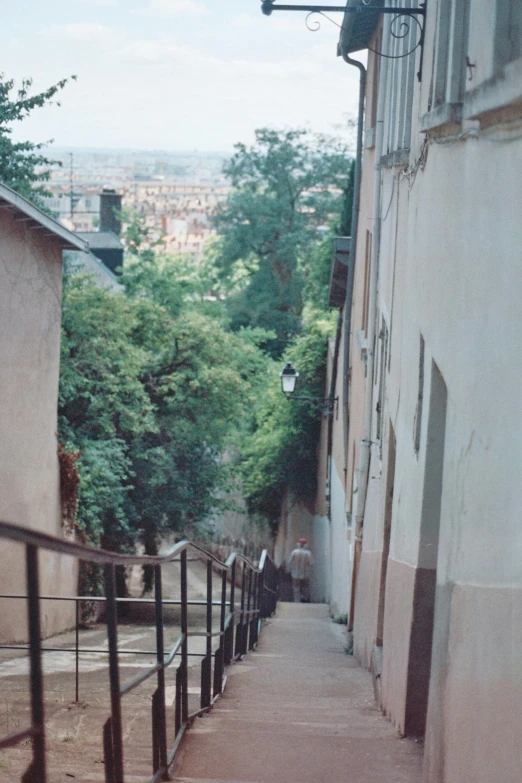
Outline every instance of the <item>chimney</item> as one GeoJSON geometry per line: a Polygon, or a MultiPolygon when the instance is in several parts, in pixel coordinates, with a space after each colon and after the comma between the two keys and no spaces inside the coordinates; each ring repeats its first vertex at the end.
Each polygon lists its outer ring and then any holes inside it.
{"type": "Polygon", "coordinates": [[[112,189],[104,188],[100,196],[100,224],[99,228],[100,232],[110,231],[119,236],[121,232],[121,221],[119,217],[122,205],[122,195],[117,193],[112,189]]]}

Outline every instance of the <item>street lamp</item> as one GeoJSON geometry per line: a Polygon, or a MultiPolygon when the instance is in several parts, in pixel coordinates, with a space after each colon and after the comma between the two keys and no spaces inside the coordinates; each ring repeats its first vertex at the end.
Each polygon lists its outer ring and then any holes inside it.
{"type": "Polygon", "coordinates": [[[280,374],[282,390],[288,400],[301,400],[311,402],[321,408],[324,416],[332,415],[337,409],[338,397],[330,397],[294,396],[297,379],[299,374],[291,362],[287,362],[280,374]]]}
{"type": "Polygon", "coordinates": [[[297,380],[299,374],[290,362],[288,361],[280,374],[282,389],[283,393],[288,397],[294,393],[297,380]]]}

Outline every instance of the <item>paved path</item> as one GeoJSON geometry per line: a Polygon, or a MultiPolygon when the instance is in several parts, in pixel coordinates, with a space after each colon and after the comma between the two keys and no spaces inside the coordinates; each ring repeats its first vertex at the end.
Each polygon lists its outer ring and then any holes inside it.
{"type": "Polygon", "coordinates": [[[276,618],[269,620],[263,630],[258,650],[228,670],[229,680],[225,694],[211,714],[197,720],[185,739],[172,773],[173,779],[179,783],[420,783],[422,752],[420,745],[408,739],[400,739],[389,722],[374,705],[371,677],[344,650],[344,631],[329,619],[326,606],[281,603],[276,618]]]}

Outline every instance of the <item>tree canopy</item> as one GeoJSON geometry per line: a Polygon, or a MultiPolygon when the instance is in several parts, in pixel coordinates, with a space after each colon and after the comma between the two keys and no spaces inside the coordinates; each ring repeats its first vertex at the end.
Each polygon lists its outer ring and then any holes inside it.
{"type": "Polygon", "coordinates": [[[13,124],[25,120],[36,109],[52,103],[54,98],[67,84],[70,80],[75,80],[76,76],[63,79],[40,93],[31,93],[32,79],[23,79],[20,87],[16,88],[14,80],[6,78],[0,73],[0,182],[10,187],[39,206],[43,206],[42,197],[50,194],[43,184],[50,179],[49,166],[60,165],[57,161],[49,159],[40,151],[52,141],[35,143],[29,141],[17,142],[12,141],[13,124]]]}
{"type": "Polygon", "coordinates": [[[216,492],[226,484],[225,467],[219,458],[234,432],[249,420],[256,387],[265,381],[267,361],[257,344],[265,335],[248,329],[232,334],[216,316],[210,315],[183,278],[176,283],[177,259],[145,257],[143,271],[137,257],[121,280],[130,290],[116,293],[96,287],[88,277],[77,274],[66,279],[63,302],[62,351],[59,408],[59,435],[69,451],[81,451],[78,463],[80,483],[77,523],[89,540],[111,549],[130,549],[140,540],[148,553],[155,553],[162,535],[198,526],[217,503],[216,492]],[[177,283],[182,290],[173,294],[177,283]],[[154,274],[145,271],[155,266],[154,274]]]}
{"type": "Polygon", "coordinates": [[[280,357],[286,346],[300,330],[305,280],[309,267],[309,252],[320,239],[339,211],[349,187],[349,167],[345,145],[338,139],[313,134],[305,130],[279,131],[265,128],[257,131],[254,146],[237,145],[235,154],[223,169],[233,187],[230,197],[219,211],[216,220],[219,237],[213,249],[213,255],[221,276],[228,283],[227,304],[233,330],[248,325],[263,327],[275,332],[276,337],[265,345],[274,357],[280,357]]]}
{"type": "MultiPolygon", "coordinates": [[[[231,481],[239,481],[253,519],[260,515],[275,526],[285,492],[307,502],[315,497],[316,453],[322,414],[321,403],[305,400],[288,402],[281,394],[278,375],[282,359],[293,361],[299,369],[304,396],[324,398],[327,341],[335,322],[326,305],[333,232],[338,231],[350,194],[350,165],[339,142],[319,140],[302,131],[259,131],[253,149],[240,145],[226,169],[234,188],[217,224],[221,232],[203,260],[165,254],[151,241],[144,220],[137,214],[126,215],[126,259],[120,276],[121,292],[97,288],[86,275],[65,276],[58,431],[66,449],[76,457],[80,477],[77,525],[91,542],[116,550],[131,550],[138,541],[153,555],[166,533],[200,531],[224,501],[231,481]]],[[[145,588],[150,587],[150,574],[145,573],[145,588]]]]}
{"type": "Polygon", "coordinates": [[[251,434],[244,441],[241,469],[244,489],[251,511],[265,516],[275,528],[278,522],[282,499],[286,492],[304,502],[314,502],[316,489],[317,452],[323,408],[321,400],[324,396],[326,361],[328,337],[332,334],[332,319],[327,315],[316,312],[310,315],[302,331],[285,353],[284,359],[292,362],[299,368],[301,396],[308,399],[287,400],[281,392],[279,383],[272,383],[257,408],[255,426],[251,434]]]}

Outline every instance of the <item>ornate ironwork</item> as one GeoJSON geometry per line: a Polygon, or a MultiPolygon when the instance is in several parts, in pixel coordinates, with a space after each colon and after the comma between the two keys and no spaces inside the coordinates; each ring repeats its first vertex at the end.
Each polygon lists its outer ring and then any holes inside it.
{"type": "Polygon", "coordinates": [[[299,11],[306,12],[305,24],[308,30],[315,33],[321,29],[321,20],[314,17],[321,16],[337,26],[341,30],[346,29],[343,25],[338,23],[326,14],[336,12],[346,14],[363,14],[367,13],[392,15],[393,17],[390,22],[390,35],[397,40],[408,40],[410,33],[414,23],[418,32],[414,45],[405,52],[398,54],[386,54],[365,44],[366,48],[378,55],[390,59],[400,59],[408,56],[422,46],[424,38],[424,29],[423,24],[420,20],[425,18],[425,6],[423,2],[418,8],[390,7],[381,7],[368,4],[371,0],[362,0],[362,5],[352,6],[310,5],[298,4],[281,4],[273,0],[263,0],[261,7],[263,15],[271,15],[273,11],[299,11]]]}

